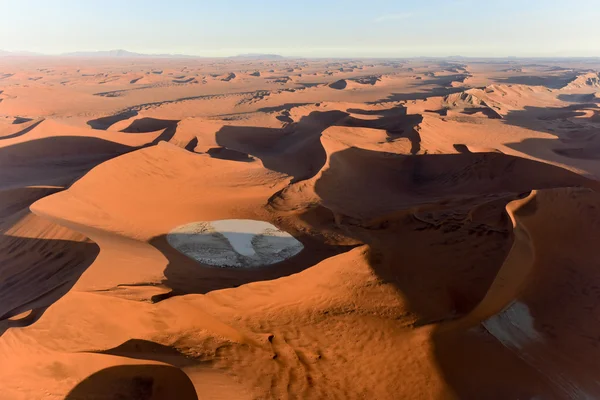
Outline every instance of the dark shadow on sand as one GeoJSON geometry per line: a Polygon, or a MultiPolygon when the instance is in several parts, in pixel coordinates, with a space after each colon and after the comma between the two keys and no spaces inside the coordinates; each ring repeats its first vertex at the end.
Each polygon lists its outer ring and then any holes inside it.
{"type": "Polygon", "coordinates": [[[376,104],[394,102],[400,101],[421,100],[426,99],[430,97],[435,97],[446,96],[450,94],[457,93],[461,92],[467,89],[467,87],[437,87],[433,88],[430,88],[408,93],[393,93],[386,98],[366,103],[367,104],[376,104]]]}
{"type": "MultiPolygon", "coordinates": [[[[505,211],[506,203],[527,194],[532,189],[572,186],[593,186],[594,182],[569,171],[551,165],[497,153],[478,153],[405,156],[351,148],[331,155],[330,167],[315,184],[315,190],[325,205],[338,213],[337,221],[348,236],[369,245],[369,264],[381,281],[394,285],[408,306],[409,313],[416,317],[415,326],[451,321],[468,313],[483,299],[508,253],[513,241],[511,223],[505,211]],[[361,218],[361,209],[370,216],[361,218]]],[[[549,388],[540,375],[482,329],[460,330],[445,330],[442,323],[432,334],[435,360],[446,382],[460,399],[482,399],[526,398],[535,395],[536,388],[549,388]],[[484,393],[479,390],[484,387],[490,390],[484,393]]]]}
{"type": "Polygon", "coordinates": [[[292,108],[304,106],[308,105],[312,105],[314,103],[285,103],[285,104],[278,106],[268,107],[264,107],[257,110],[259,112],[263,112],[267,113],[274,112],[278,112],[286,110],[288,111],[292,109],[292,108]]]}
{"type": "Polygon", "coordinates": [[[94,261],[99,253],[99,248],[95,243],[45,239],[34,239],[2,235],[0,239],[0,269],[2,276],[0,283],[0,335],[8,328],[26,326],[36,321],[48,307],[65,295],[75,284],[80,277],[94,261]],[[33,310],[31,314],[23,319],[15,320],[8,319],[29,310],[33,310]]]}
{"type": "Polygon", "coordinates": [[[532,86],[543,86],[552,89],[560,89],[577,77],[578,73],[576,71],[561,75],[551,75],[547,76],[531,75],[512,76],[505,78],[499,78],[495,79],[495,83],[500,84],[512,84],[532,86]]]}
{"type": "Polygon", "coordinates": [[[83,175],[92,168],[107,160],[137,149],[136,147],[132,147],[109,141],[92,137],[66,136],[60,136],[33,140],[8,146],[0,149],[0,182],[5,183],[12,181],[16,184],[21,183],[28,185],[56,185],[67,186],[83,175]],[[18,171],[18,175],[10,171],[18,171]]]}
{"type": "Polygon", "coordinates": [[[491,119],[502,119],[502,117],[498,112],[491,108],[479,107],[474,107],[472,108],[465,108],[462,112],[462,114],[469,115],[473,115],[479,113],[481,113],[487,117],[491,119]]]}
{"type": "Polygon", "coordinates": [[[120,121],[128,119],[138,115],[138,111],[127,111],[122,113],[110,116],[103,117],[88,121],[87,124],[93,129],[102,130],[106,130],[112,125],[120,121]]]}
{"type": "Polygon", "coordinates": [[[314,111],[297,122],[290,123],[281,129],[272,128],[237,126],[224,126],[216,133],[216,139],[218,144],[231,150],[251,155],[261,159],[266,168],[278,172],[293,176],[293,182],[308,179],[316,175],[326,162],[327,156],[320,140],[322,132],[329,127],[336,126],[382,129],[386,130],[390,141],[403,137],[408,138],[412,144],[411,152],[416,155],[420,150],[420,136],[416,127],[422,120],[422,116],[418,114],[407,116],[405,107],[397,106],[386,110],[377,111],[381,118],[364,120],[350,115],[349,111],[354,114],[373,115],[371,110],[326,111],[314,111]]]}
{"type": "MultiPolygon", "coordinates": [[[[412,114],[408,115],[405,108],[401,106],[397,106],[389,109],[380,111],[381,118],[370,120],[365,120],[349,116],[342,126],[354,127],[378,129],[385,130],[388,136],[389,141],[404,137],[408,139],[411,143],[410,154],[417,154],[421,149],[421,138],[417,127],[423,120],[423,116],[419,114],[412,114]]],[[[378,115],[376,114],[364,114],[367,113],[372,113],[372,110],[350,109],[346,111],[361,115],[378,115]]]]}
{"type": "Polygon", "coordinates": [[[547,159],[554,154],[572,159],[600,159],[600,137],[598,133],[600,126],[600,105],[596,103],[585,103],[573,104],[565,107],[535,107],[527,106],[522,110],[515,110],[508,113],[503,119],[503,123],[553,135],[556,139],[534,138],[529,138],[513,143],[505,143],[506,146],[525,154],[542,159],[547,159]],[[592,117],[579,120],[573,117],[585,115],[584,110],[593,112],[592,117]]]}
{"type": "Polygon", "coordinates": [[[591,186],[593,181],[570,171],[548,164],[495,152],[485,153],[405,155],[354,148],[349,148],[330,155],[329,167],[315,183],[315,191],[325,204],[334,204],[347,209],[349,217],[376,219],[411,207],[464,197],[493,195],[499,193],[521,193],[536,189],[571,186],[591,186]],[[365,192],[369,195],[366,199],[373,198],[373,203],[365,200],[365,192]]]}
{"type": "Polygon", "coordinates": [[[564,107],[543,107],[525,106],[523,110],[514,110],[509,112],[504,118],[504,123],[529,129],[539,131],[550,133],[554,133],[554,129],[553,124],[560,124],[559,128],[566,129],[576,129],[584,127],[580,122],[568,119],[584,115],[583,110],[594,111],[598,117],[592,117],[586,122],[596,123],[600,124],[600,105],[595,103],[578,103],[564,107]]]}
{"type": "MultiPolygon", "coordinates": [[[[0,240],[0,319],[0,332],[11,327],[25,326],[39,318],[45,309],[67,293],[98,255],[99,249],[96,243],[46,239],[38,239],[1,235],[0,240]],[[32,309],[32,314],[22,320],[12,321],[6,319],[32,309]]],[[[26,211],[36,200],[65,189],[95,166],[105,161],[139,148],[92,137],[60,136],[29,141],[0,148],[0,182],[12,188],[0,192],[1,213],[4,218],[26,211]],[[36,185],[56,185],[56,188],[27,188],[36,185]]]]}
{"type": "Polygon", "coordinates": [[[150,341],[141,339],[131,339],[114,348],[95,352],[93,353],[104,354],[150,361],[157,361],[172,365],[178,368],[182,368],[201,364],[198,360],[189,357],[174,348],[150,341]]]}
{"type": "Polygon", "coordinates": [[[14,121],[12,123],[13,125],[26,123],[27,122],[33,121],[33,119],[32,118],[20,117],[15,117],[14,121]]]}
{"type": "Polygon", "coordinates": [[[42,119],[38,121],[23,129],[22,130],[10,135],[0,137],[0,140],[10,139],[18,137],[27,134],[45,120],[42,119]]]}
{"type": "Polygon", "coordinates": [[[213,158],[232,161],[243,162],[251,162],[256,161],[251,157],[245,153],[240,152],[223,147],[215,147],[207,150],[208,155],[213,158]]]}
{"type": "Polygon", "coordinates": [[[181,369],[166,365],[139,364],[137,365],[123,365],[106,368],[93,374],[85,379],[69,392],[64,400],[191,400],[199,400],[194,387],[190,379],[181,369]]]}
{"type": "Polygon", "coordinates": [[[559,94],[557,98],[562,101],[574,103],[600,103],[600,97],[597,97],[595,93],[591,93],[589,94],[559,94]]]}
{"type": "Polygon", "coordinates": [[[295,181],[307,179],[315,175],[325,163],[326,155],[320,140],[322,131],[347,117],[347,113],[339,111],[330,111],[322,112],[314,111],[296,123],[292,123],[281,129],[273,128],[234,126],[224,126],[216,134],[216,140],[219,145],[233,150],[260,158],[266,168],[275,171],[292,176],[295,181]]]}
{"type": "Polygon", "coordinates": [[[8,319],[0,320],[0,338],[9,328],[20,328],[29,326],[36,322],[43,315],[47,308],[48,307],[39,307],[41,308],[31,309],[29,313],[21,318],[12,318],[8,319]]]}
{"type": "Polygon", "coordinates": [[[127,133],[145,133],[154,132],[165,129],[170,129],[175,128],[180,121],[178,120],[169,120],[153,118],[145,117],[146,118],[141,118],[134,121],[126,128],[120,131],[127,133]]]}

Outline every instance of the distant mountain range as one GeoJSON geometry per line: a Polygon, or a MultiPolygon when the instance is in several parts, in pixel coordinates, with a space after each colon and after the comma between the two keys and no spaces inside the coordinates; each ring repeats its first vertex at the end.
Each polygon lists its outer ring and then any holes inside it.
{"type": "Polygon", "coordinates": [[[61,54],[61,56],[74,57],[100,57],[115,58],[113,57],[122,58],[146,58],[150,57],[155,58],[200,58],[202,57],[188,55],[176,54],[147,54],[132,52],[126,50],[120,49],[104,51],[82,51],[66,53],[61,54]]]}
{"type": "MultiPolygon", "coordinates": [[[[121,49],[115,49],[117,50],[99,51],[81,51],[64,53],[57,56],[70,57],[103,58],[219,58],[217,57],[207,57],[178,54],[147,54],[132,52],[121,49]]],[[[284,59],[284,56],[273,54],[243,54],[225,58],[234,58],[270,60],[275,60],[284,59]]],[[[0,50],[0,57],[13,56],[48,56],[43,54],[39,53],[21,51],[15,52],[0,50]]]]}
{"type": "MultiPolygon", "coordinates": [[[[37,56],[56,57],[71,57],[94,58],[163,58],[214,59],[218,58],[231,59],[258,60],[280,60],[288,58],[277,54],[249,53],[226,57],[209,57],[180,54],[147,54],[128,51],[123,49],[119,49],[104,51],[81,51],[50,55],[40,53],[25,51],[8,51],[0,49],[0,57],[33,57],[37,56]]],[[[570,57],[566,56],[544,57],[500,57],[495,59],[517,60],[521,59],[526,60],[541,60],[545,61],[554,60],[579,60],[583,61],[592,60],[598,60],[600,57],[570,57]]],[[[468,57],[457,55],[456,56],[438,57],[434,56],[402,57],[412,59],[443,59],[459,61],[461,60],[482,59],[489,59],[489,57],[468,57]]],[[[340,57],[343,58],[353,58],[351,57],[340,57]]],[[[395,59],[393,56],[388,59],[395,59]]],[[[303,57],[293,57],[296,58],[305,58],[303,57]]],[[[362,57],[353,57],[357,59],[362,57]]]]}
{"type": "Polygon", "coordinates": [[[236,56],[230,57],[228,58],[239,58],[250,59],[271,60],[278,60],[283,59],[286,57],[280,55],[274,54],[265,54],[250,53],[246,54],[241,54],[236,56]]]}
{"type": "Polygon", "coordinates": [[[39,56],[43,54],[33,52],[21,51],[14,52],[2,50],[0,48],[0,57],[5,56],[39,56]]]}

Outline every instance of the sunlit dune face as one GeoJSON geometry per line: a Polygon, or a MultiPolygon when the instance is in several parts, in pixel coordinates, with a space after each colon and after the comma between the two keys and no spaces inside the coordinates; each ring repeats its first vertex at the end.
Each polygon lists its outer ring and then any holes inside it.
{"type": "Polygon", "coordinates": [[[231,219],[206,222],[194,222],[177,227],[166,236],[170,245],[187,256],[204,264],[222,267],[242,268],[266,266],[283,261],[296,255],[303,249],[303,244],[289,234],[264,221],[231,219]]]}

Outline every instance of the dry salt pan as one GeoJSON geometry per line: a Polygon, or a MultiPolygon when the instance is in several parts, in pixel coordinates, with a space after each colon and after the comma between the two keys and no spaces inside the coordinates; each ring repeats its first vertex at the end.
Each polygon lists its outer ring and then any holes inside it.
{"type": "Polygon", "coordinates": [[[526,304],[516,301],[506,309],[483,322],[483,326],[494,336],[506,346],[512,348],[521,349],[527,344],[543,340],[535,328],[533,319],[526,304]]]}
{"type": "Polygon", "coordinates": [[[298,254],[303,248],[303,244],[289,234],[264,221],[231,219],[227,220],[194,222],[180,226],[172,230],[167,236],[167,240],[170,245],[187,256],[204,264],[222,267],[235,267],[242,268],[266,266],[283,261],[298,254]]]}

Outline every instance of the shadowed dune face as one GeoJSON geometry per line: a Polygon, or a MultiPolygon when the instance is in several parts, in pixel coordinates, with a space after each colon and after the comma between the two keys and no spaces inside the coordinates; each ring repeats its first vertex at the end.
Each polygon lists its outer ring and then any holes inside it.
{"type": "MultiPolygon", "coordinates": [[[[116,142],[90,137],[61,136],[63,137],[42,138],[37,140],[26,141],[0,148],[2,158],[0,162],[6,166],[19,164],[28,165],[26,161],[26,154],[37,157],[40,163],[46,161],[51,165],[53,160],[60,165],[62,160],[67,159],[72,155],[71,149],[74,148],[78,149],[80,155],[87,153],[88,157],[79,157],[80,164],[91,163],[90,159],[96,155],[100,157],[104,156],[106,159],[114,157],[132,149],[130,146],[126,146],[116,142]]],[[[77,157],[71,157],[76,161],[77,157]]]]}
{"type": "Polygon", "coordinates": [[[236,74],[234,73],[227,73],[223,78],[222,76],[221,81],[228,82],[236,78],[236,74]]]}
{"type": "Polygon", "coordinates": [[[510,143],[506,145],[526,154],[542,158],[548,149],[554,153],[567,159],[582,160],[596,160],[600,158],[600,138],[597,134],[600,123],[600,109],[597,103],[579,103],[563,107],[526,107],[521,111],[511,111],[503,121],[507,124],[526,128],[532,131],[542,131],[552,135],[557,139],[539,139],[529,138],[517,143],[510,143]]]}
{"type": "Polygon", "coordinates": [[[372,102],[366,104],[377,104],[383,102],[390,102],[388,103],[403,101],[421,100],[426,99],[432,97],[438,97],[445,96],[450,94],[463,92],[464,88],[456,87],[444,87],[442,88],[436,87],[432,88],[421,88],[417,91],[409,93],[393,93],[389,95],[385,98],[372,102]]]}
{"type": "Polygon", "coordinates": [[[254,158],[251,157],[247,154],[237,151],[225,148],[226,147],[215,147],[207,150],[207,154],[214,158],[233,161],[244,162],[253,162],[254,158]]]}
{"type": "Polygon", "coordinates": [[[45,138],[23,142],[0,148],[0,178],[3,184],[15,185],[22,181],[26,186],[36,185],[68,185],[95,166],[109,159],[133,150],[134,148],[118,143],[91,137],[73,137],[66,136],[60,137],[45,138]],[[34,164],[30,161],[35,158],[34,164]]]}
{"type": "Polygon", "coordinates": [[[515,76],[504,78],[500,78],[496,80],[497,83],[508,84],[515,84],[533,86],[544,86],[551,89],[559,89],[563,87],[573,80],[577,75],[573,73],[566,73],[568,74],[544,76],[529,75],[519,76],[515,76]]]}
{"type": "Polygon", "coordinates": [[[1,236],[0,245],[3,280],[0,286],[0,321],[11,317],[30,309],[42,310],[54,303],[71,289],[81,275],[92,263],[100,251],[97,244],[81,241],[34,239],[6,236],[1,236]]]}
{"type": "Polygon", "coordinates": [[[340,80],[329,84],[329,86],[330,88],[338,90],[342,90],[346,88],[348,85],[347,81],[345,80],[340,80]]]}
{"type": "Polygon", "coordinates": [[[577,159],[590,160],[596,160],[600,159],[600,147],[596,146],[598,147],[592,148],[580,148],[556,149],[552,150],[557,154],[565,157],[577,159]]]}
{"type": "Polygon", "coordinates": [[[133,358],[138,360],[157,361],[163,363],[172,365],[178,368],[200,365],[198,361],[185,355],[174,348],[150,341],[139,339],[132,339],[114,348],[96,352],[102,354],[133,358]]]}
{"type": "Polygon", "coordinates": [[[327,207],[347,216],[360,219],[379,218],[395,211],[438,201],[447,198],[491,195],[498,193],[519,193],[534,189],[554,187],[595,185],[595,183],[574,173],[549,165],[498,153],[479,153],[409,156],[390,154],[355,148],[350,148],[330,155],[329,166],[315,183],[315,191],[327,207]],[[366,192],[377,199],[376,203],[367,203],[361,194],[366,192]],[[371,178],[372,174],[376,174],[378,178],[375,182],[371,178]]]}
{"type": "Polygon", "coordinates": [[[502,117],[495,111],[491,109],[487,108],[465,108],[462,112],[463,114],[472,115],[477,113],[481,113],[487,117],[493,119],[501,119],[502,117]]]}
{"type": "Polygon", "coordinates": [[[92,375],[79,384],[66,396],[65,400],[86,400],[90,399],[107,400],[123,399],[140,400],[170,400],[174,399],[189,400],[197,400],[198,397],[192,383],[185,373],[175,367],[163,365],[130,365],[128,366],[118,366],[107,368],[92,375]]]}
{"type": "Polygon", "coordinates": [[[558,94],[557,98],[564,101],[574,103],[600,103],[600,97],[597,96],[596,93],[590,93],[588,94],[558,94]]]}
{"type": "Polygon", "coordinates": [[[374,85],[381,81],[381,77],[379,76],[369,76],[365,77],[360,77],[355,79],[356,82],[361,84],[370,85],[374,85]]]}
{"type": "Polygon", "coordinates": [[[423,115],[417,114],[407,115],[406,107],[398,106],[389,109],[374,112],[372,111],[356,109],[348,109],[347,111],[351,113],[361,115],[379,115],[380,118],[373,120],[365,120],[358,118],[351,117],[345,121],[344,126],[353,127],[379,129],[385,130],[388,136],[390,141],[400,138],[407,138],[411,143],[410,154],[418,154],[421,150],[421,138],[419,132],[419,126],[423,121],[423,115]]]}
{"type": "Polygon", "coordinates": [[[316,112],[316,111],[283,129],[269,129],[257,127],[245,127],[225,126],[216,133],[216,140],[221,146],[260,158],[266,168],[292,176],[296,180],[306,179],[315,175],[325,162],[325,154],[319,139],[322,131],[347,117],[348,114],[338,111],[316,112]]]}
{"type": "Polygon", "coordinates": [[[126,128],[120,132],[133,133],[142,133],[153,132],[165,129],[174,128],[176,127],[179,120],[164,120],[146,117],[146,118],[137,119],[133,122],[126,128]]]}
{"type": "Polygon", "coordinates": [[[509,113],[505,119],[505,123],[512,124],[529,128],[533,130],[545,127],[552,128],[552,124],[556,122],[566,122],[571,121],[574,125],[576,122],[583,123],[587,120],[592,123],[597,122],[594,118],[576,118],[589,115],[586,111],[593,116],[595,111],[600,111],[600,106],[595,103],[580,103],[562,107],[553,108],[547,107],[526,107],[521,111],[513,111],[509,113]]]}
{"type": "MultiPolygon", "coordinates": [[[[21,130],[12,134],[4,136],[0,136],[0,140],[3,140],[16,138],[26,134],[33,130],[38,125],[44,121],[40,120],[21,130]]],[[[30,121],[27,119],[23,119],[22,122],[18,122],[18,124],[21,124],[30,121]]],[[[17,122],[13,122],[14,125],[17,122]]]]}
{"type": "Polygon", "coordinates": [[[103,117],[96,119],[88,121],[87,124],[93,129],[103,130],[107,130],[110,126],[120,121],[126,120],[130,118],[134,117],[138,114],[135,110],[126,112],[111,116],[103,117]]]}
{"type": "MultiPolygon", "coordinates": [[[[472,313],[456,323],[473,326],[484,318],[483,327],[504,346],[513,350],[513,354],[524,360],[530,368],[523,370],[520,385],[528,384],[526,393],[544,393],[544,380],[549,383],[551,393],[558,398],[594,397],[600,388],[590,372],[597,369],[596,345],[589,347],[589,330],[598,325],[597,319],[585,315],[592,305],[591,299],[598,281],[596,265],[598,258],[594,252],[587,252],[588,238],[598,235],[598,219],[594,211],[598,195],[591,190],[568,188],[536,192],[508,208],[515,225],[515,242],[487,295],[472,313]],[[577,255],[586,255],[585,260],[565,250],[574,247],[578,248],[577,255]],[[574,222],[578,220],[576,229],[571,229],[574,222]],[[578,281],[577,285],[564,283],[578,281]],[[587,354],[580,353],[585,346],[587,354]],[[562,243],[558,247],[552,243],[562,243]]],[[[482,392],[479,386],[461,376],[450,366],[460,359],[469,363],[475,362],[475,358],[465,358],[474,344],[474,336],[461,338],[458,330],[441,329],[436,336],[437,353],[446,375],[457,388],[473,397],[482,392]]],[[[497,346],[498,342],[490,342],[487,346],[497,346]]],[[[481,349],[482,354],[491,351],[481,349]]]]}
{"type": "MultiPolygon", "coordinates": [[[[53,193],[60,192],[95,166],[109,159],[133,150],[133,147],[93,137],[75,136],[40,137],[32,140],[18,138],[19,142],[0,147],[0,181],[5,187],[0,192],[0,277],[0,332],[4,333],[8,328],[29,326],[37,321],[47,309],[70,291],[81,276],[99,255],[99,247],[79,233],[32,214],[28,208],[36,201],[53,193]],[[32,311],[23,318],[11,319],[26,311],[32,311]]],[[[43,120],[31,126],[23,135],[36,133],[43,120]]]]}
{"type": "Polygon", "coordinates": [[[0,191],[0,220],[8,219],[12,216],[19,215],[22,211],[27,209],[32,203],[39,199],[63,189],[61,186],[51,186],[45,187],[27,187],[11,189],[7,189],[0,191]]]}
{"type": "Polygon", "coordinates": [[[294,176],[294,181],[298,181],[311,178],[322,168],[326,160],[326,154],[321,143],[320,138],[323,131],[332,126],[338,126],[379,129],[385,129],[391,140],[401,137],[407,137],[412,144],[411,154],[417,154],[420,150],[420,137],[416,127],[424,120],[421,115],[407,115],[404,107],[399,106],[386,110],[379,111],[355,109],[349,109],[345,112],[339,111],[314,111],[280,130],[255,127],[245,127],[225,126],[218,131],[216,135],[217,143],[227,148],[252,155],[260,158],[266,168],[289,175],[294,176]],[[378,119],[363,119],[351,116],[351,114],[360,115],[378,116],[378,119]]]}
{"type": "Polygon", "coordinates": [[[327,167],[315,182],[314,189],[321,203],[336,215],[336,221],[350,227],[356,238],[372,245],[371,266],[383,280],[395,283],[407,298],[412,310],[422,321],[443,320],[469,311],[482,299],[506,256],[511,242],[511,227],[504,211],[505,205],[533,187],[546,188],[565,186],[598,186],[595,182],[554,166],[494,153],[443,155],[401,156],[351,148],[331,155],[327,167]],[[437,255],[449,252],[443,267],[434,261],[437,255]],[[372,173],[378,176],[377,182],[370,179],[372,173]],[[369,174],[362,174],[368,164],[369,174]]]}
{"type": "Polygon", "coordinates": [[[18,125],[23,124],[26,122],[34,121],[33,120],[33,118],[27,118],[19,117],[15,117],[14,122],[13,120],[13,125],[18,125]]]}

